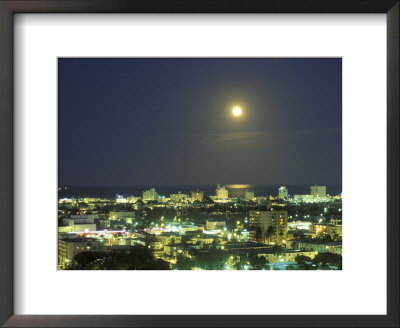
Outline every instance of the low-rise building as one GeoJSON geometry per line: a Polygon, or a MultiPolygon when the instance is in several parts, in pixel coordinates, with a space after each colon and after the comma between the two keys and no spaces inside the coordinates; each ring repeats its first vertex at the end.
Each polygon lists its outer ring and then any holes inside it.
{"type": "Polygon", "coordinates": [[[63,226],[59,226],[58,228],[58,232],[61,233],[75,232],[86,231],[96,231],[96,225],[94,222],[94,218],[92,217],[86,217],[83,215],[79,216],[71,216],[71,218],[63,218],[63,226]]]}
{"type": "Polygon", "coordinates": [[[297,230],[304,230],[308,231],[312,230],[313,223],[310,221],[294,221],[288,223],[288,229],[297,230]]]}
{"type": "Polygon", "coordinates": [[[317,243],[310,241],[306,241],[297,239],[287,240],[287,247],[299,250],[308,251],[312,251],[320,253],[328,252],[329,253],[340,254],[341,256],[342,250],[342,241],[336,242],[321,243],[317,243]]]}
{"type": "Polygon", "coordinates": [[[270,263],[287,262],[295,262],[296,257],[300,255],[301,256],[306,256],[311,258],[312,259],[316,256],[316,252],[314,251],[302,251],[290,249],[284,249],[278,254],[279,253],[274,253],[272,250],[268,252],[258,254],[258,257],[263,257],[267,259],[270,263]]]}
{"type": "Polygon", "coordinates": [[[331,197],[327,196],[317,196],[306,194],[304,195],[294,195],[293,200],[293,202],[298,203],[320,203],[331,202],[335,200],[331,197]]]}
{"type": "Polygon", "coordinates": [[[205,230],[222,230],[226,228],[226,222],[224,221],[212,221],[206,220],[206,223],[205,230]]]}
{"type": "Polygon", "coordinates": [[[70,218],[75,220],[75,223],[93,223],[95,219],[98,219],[99,217],[99,215],[97,214],[80,214],[78,215],[71,215],[70,218]]]}
{"type": "Polygon", "coordinates": [[[121,204],[127,203],[127,199],[122,195],[118,195],[117,193],[116,198],[116,203],[123,203],[121,204]]]}
{"type": "Polygon", "coordinates": [[[127,223],[132,223],[135,217],[135,212],[131,211],[111,211],[110,214],[110,218],[113,220],[122,220],[126,222],[127,223]]]}
{"type": "Polygon", "coordinates": [[[341,237],[342,235],[342,225],[324,224],[319,224],[313,223],[312,226],[312,230],[314,234],[327,234],[331,236],[337,235],[337,236],[341,237]]]}

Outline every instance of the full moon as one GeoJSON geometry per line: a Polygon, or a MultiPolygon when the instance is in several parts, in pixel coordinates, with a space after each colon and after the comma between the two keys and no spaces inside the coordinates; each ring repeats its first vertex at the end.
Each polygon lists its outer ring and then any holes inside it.
{"type": "Polygon", "coordinates": [[[242,110],[239,106],[235,106],[232,110],[232,114],[237,117],[240,116],[241,116],[242,112],[242,110]]]}

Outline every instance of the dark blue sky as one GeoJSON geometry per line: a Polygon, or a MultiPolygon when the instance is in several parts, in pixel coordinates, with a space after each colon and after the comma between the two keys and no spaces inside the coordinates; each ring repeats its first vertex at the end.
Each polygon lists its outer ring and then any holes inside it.
{"type": "Polygon", "coordinates": [[[59,185],[88,186],[207,184],[247,183],[255,184],[340,184],[342,172],[342,59],[123,59],[59,59],[59,117],[59,185]],[[234,105],[240,105],[245,113],[241,118],[232,118],[231,109],[234,105]]]}

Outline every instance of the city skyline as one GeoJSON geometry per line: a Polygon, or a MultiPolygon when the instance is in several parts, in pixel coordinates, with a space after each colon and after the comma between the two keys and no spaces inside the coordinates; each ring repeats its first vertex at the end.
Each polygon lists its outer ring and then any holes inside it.
{"type": "Polygon", "coordinates": [[[290,195],[287,186],[280,186],[275,195],[257,195],[249,189],[250,185],[222,186],[218,184],[212,195],[206,195],[200,188],[187,193],[174,191],[166,197],[159,194],[155,188],[143,190],[140,196],[125,196],[118,194],[110,198],[87,196],[83,197],[59,198],[58,206],[58,253],[60,270],[342,270],[342,195],[328,195],[327,185],[310,185],[308,193],[290,195]]]}
{"type": "Polygon", "coordinates": [[[71,186],[186,185],[236,184],[341,184],[341,59],[74,59],[60,58],[59,63],[59,184],[71,186]],[[230,112],[234,106],[240,106],[244,112],[240,118],[233,118],[230,112]]]}

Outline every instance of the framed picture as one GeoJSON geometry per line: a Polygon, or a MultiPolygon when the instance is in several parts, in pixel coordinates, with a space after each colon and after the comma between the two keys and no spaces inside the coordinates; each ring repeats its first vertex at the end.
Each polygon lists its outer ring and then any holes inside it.
{"type": "Polygon", "coordinates": [[[348,326],[398,327],[399,170],[399,1],[230,1],[223,2],[181,1],[4,1],[0,1],[0,123],[0,235],[0,322],[4,327],[215,326],[317,327],[348,326]]]}

